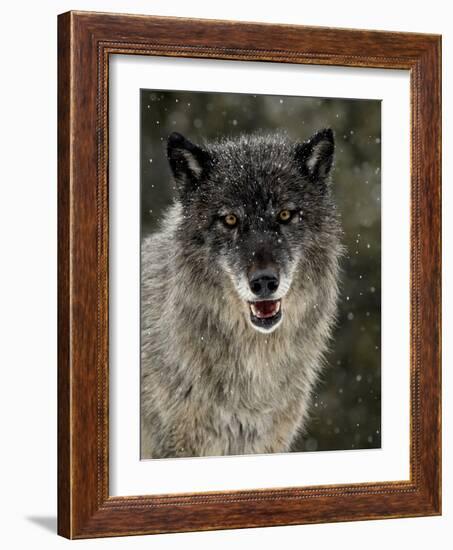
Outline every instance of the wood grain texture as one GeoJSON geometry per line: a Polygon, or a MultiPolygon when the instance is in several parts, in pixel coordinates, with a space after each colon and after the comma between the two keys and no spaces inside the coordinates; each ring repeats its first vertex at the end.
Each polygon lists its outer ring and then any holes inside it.
{"type": "Polygon", "coordinates": [[[440,37],[431,35],[217,21],[126,15],[71,12],[59,16],[59,118],[58,141],[59,167],[59,262],[58,473],[58,533],[73,538],[295,524],[440,514],[440,289],[440,192],[440,108],[440,37]],[[411,481],[293,488],[127,497],[109,497],[108,482],[108,62],[110,54],[132,54],[385,68],[410,70],[411,79],[411,481]]]}
{"type": "Polygon", "coordinates": [[[71,473],[70,456],[71,452],[70,441],[71,434],[70,407],[71,388],[70,383],[71,370],[70,357],[70,285],[69,281],[70,247],[69,235],[70,229],[70,137],[71,133],[70,120],[70,59],[69,55],[70,43],[68,39],[70,32],[70,18],[68,14],[59,18],[58,35],[58,532],[71,536],[70,526],[71,508],[71,473]]]}

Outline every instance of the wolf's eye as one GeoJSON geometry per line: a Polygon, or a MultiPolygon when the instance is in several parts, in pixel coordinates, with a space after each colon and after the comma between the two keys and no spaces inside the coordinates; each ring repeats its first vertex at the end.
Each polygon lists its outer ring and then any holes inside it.
{"type": "Polygon", "coordinates": [[[291,211],[287,209],[283,209],[285,210],[280,211],[278,215],[278,217],[279,221],[284,223],[289,221],[291,217],[291,211]]]}
{"type": "Polygon", "coordinates": [[[224,217],[224,221],[227,226],[232,227],[236,226],[238,221],[237,216],[233,214],[229,214],[224,217]]]}

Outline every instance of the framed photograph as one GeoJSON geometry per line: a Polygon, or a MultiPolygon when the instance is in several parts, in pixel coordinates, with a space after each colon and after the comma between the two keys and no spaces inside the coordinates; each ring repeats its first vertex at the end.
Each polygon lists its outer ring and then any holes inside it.
{"type": "Polygon", "coordinates": [[[58,532],[67,538],[80,538],[433,515],[441,514],[441,475],[440,284],[441,130],[440,37],[432,35],[79,12],[59,15],[58,197],[59,209],[58,532]]]}

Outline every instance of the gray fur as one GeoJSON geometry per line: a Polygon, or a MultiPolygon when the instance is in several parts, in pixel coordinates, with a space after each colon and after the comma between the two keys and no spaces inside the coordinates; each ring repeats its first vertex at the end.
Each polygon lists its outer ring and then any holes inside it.
{"type": "Polygon", "coordinates": [[[283,135],[251,135],[196,147],[177,133],[169,137],[168,153],[178,190],[178,197],[165,214],[159,231],[146,238],[142,243],[141,458],[152,458],[286,452],[307,419],[312,390],[321,370],[336,311],[339,277],[339,259],[342,253],[340,225],[331,193],[330,172],[333,156],[333,136],[331,130],[322,130],[305,143],[295,144],[283,135]],[[281,299],[282,318],[277,327],[263,333],[251,324],[248,301],[252,300],[247,278],[251,264],[258,262],[275,265],[280,275],[280,285],[274,296],[281,299]],[[288,207],[295,211],[291,221],[284,225],[276,221],[277,212],[288,207]],[[235,229],[226,228],[222,216],[234,211],[241,223],[235,229]]]}

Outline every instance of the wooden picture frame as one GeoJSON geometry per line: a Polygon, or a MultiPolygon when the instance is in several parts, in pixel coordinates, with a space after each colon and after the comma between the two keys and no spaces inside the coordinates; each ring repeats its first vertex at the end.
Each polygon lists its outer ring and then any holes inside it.
{"type": "Polygon", "coordinates": [[[58,253],[59,257],[58,364],[58,533],[69,538],[80,538],[281,525],[435,515],[441,514],[441,375],[440,371],[441,259],[441,123],[441,38],[436,35],[355,30],[80,12],[71,12],[58,16],[58,73],[58,253]],[[108,217],[108,104],[109,58],[111,54],[225,59],[409,70],[411,85],[411,238],[410,431],[410,481],[373,483],[148,496],[116,497],[109,496],[109,402],[108,217]]]}

